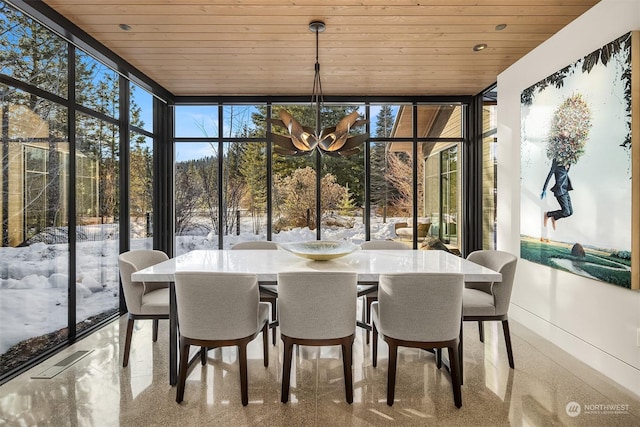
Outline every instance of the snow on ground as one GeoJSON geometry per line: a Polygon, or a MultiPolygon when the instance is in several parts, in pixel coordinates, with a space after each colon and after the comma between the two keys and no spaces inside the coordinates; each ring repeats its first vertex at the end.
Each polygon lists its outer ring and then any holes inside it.
{"type": "MultiPolygon", "coordinates": [[[[0,348],[0,354],[4,353],[12,346],[25,339],[46,334],[67,327],[68,300],[67,296],[68,266],[68,243],[47,244],[41,242],[22,247],[0,247],[0,348]]],[[[119,299],[118,292],[119,280],[117,263],[119,248],[117,227],[113,225],[88,226],[82,231],[88,240],[77,241],[77,277],[76,290],[78,322],[118,307],[119,299]]],[[[176,255],[199,249],[217,249],[218,235],[208,235],[176,236],[176,255]]],[[[358,245],[365,240],[365,229],[359,217],[352,228],[338,227],[323,228],[323,240],[349,240],[358,245]]],[[[306,228],[298,228],[273,235],[273,240],[279,243],[316,240],[316,231],[306,228]]],[[[390,218],[387,223],[372,223],[371,240],[387,239],[395,236],[393,224],[398,221],[390,218]]],[[[266,234],[241,233],[240,235],[229,235],[224,237],[224,249],[242,241],[266,240],[266,234]]],[[[133,238],[132,249],[151,248],[151,239],[133,238]]],[[[242,228],[250,230],[252,226],[243,224],[242,228]]]]}

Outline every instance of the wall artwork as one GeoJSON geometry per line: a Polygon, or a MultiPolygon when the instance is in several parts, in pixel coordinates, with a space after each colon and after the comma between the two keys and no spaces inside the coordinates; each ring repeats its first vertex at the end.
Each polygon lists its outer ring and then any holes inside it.
{"type": "Polygon", "coordinates": [[[523,91],[521,95],[521,257],[533,262],[630,289],[640,289],[638,266],[640,237],[639,179],[640,116],[640,32],[632,32],[624,35],[551,75],[523,91]]]}

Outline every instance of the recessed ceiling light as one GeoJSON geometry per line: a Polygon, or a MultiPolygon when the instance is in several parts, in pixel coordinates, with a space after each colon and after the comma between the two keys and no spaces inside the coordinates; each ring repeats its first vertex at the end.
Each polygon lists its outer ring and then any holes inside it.
{"type": "Polygon", "coordinates": [[[119,28],[124,31],[128,31],[131,30],[131,26],[127,24],[119,24],[119,28]]]}
{"type": "Polygon", "coordinates": [[[473,47],[473,50],[477,52],[485,49],[489,46],[488,45],[484,43],[480,44],[478,44],[473,47]]]}
{"type": "Polygon", "coordinates": [[[497,26],[496,24],[495,30],[498,31],[504,30],[507,26],[507,24],[498,24],[497,26]]]}

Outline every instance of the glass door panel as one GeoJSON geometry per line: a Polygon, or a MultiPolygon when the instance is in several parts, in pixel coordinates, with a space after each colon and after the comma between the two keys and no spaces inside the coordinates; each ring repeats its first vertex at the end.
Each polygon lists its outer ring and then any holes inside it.
{"type": "Polygon", "coordinates": [[[119,273],[118,266],[119,244],[119,221],[120,211],[119,202],[120,182],[119,129],[116,125],[88,115],[78,114],[76,126],[76,174],[74,178],[76,191],[76,245],[77,249],[76,262],[76,320],[78,333],[88,327],[117,312],[119,308],[119,273]]]}
{"type": "Polygon", "coordinates": [[[0,151],[2,162],[0,213],[2,221],[2,243],[0,252],[0,375],[9,372],[66,340],[68,336],[68,313],[69,259],[67,202],[68,198],[69,150],[67,135],[67,109],[59,105],[8,86],[0,85],[0,105],[3,131],[0,151]]]}

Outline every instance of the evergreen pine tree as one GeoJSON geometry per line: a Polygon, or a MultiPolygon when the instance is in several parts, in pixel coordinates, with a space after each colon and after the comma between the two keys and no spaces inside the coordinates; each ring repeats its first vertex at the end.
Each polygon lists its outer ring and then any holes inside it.
{"type": "Polygon", "coordinates": [[[260,233],[262,224],[261,220],[266,210],[267,194],[266,196],[267,189],[266,184],[267,180],[266,171],[266,164],[265,143],[250,143],[246,148],[240,163],[240,172],[244,178],[245,186],[244,204],[248,210],[253,222],[253,232],[256,234],[260,233]]]}
{"type": "MultiPolygon", "coordinates": [[[[391,196],[393,192],[393,186],[389,184],[386,175],[388,167],[387,160],[388,146],[391,142],[383,141],[378,141],[372,144],[370,162],[371,171],[370,175],[371,181],[371,206],[383,211],[378,213],[382,213],[384,221],[386,222],[386,210],[391,200],[391,196]]],[[[376,137],[381,138],[385,138],[390,137],[394,122],[393,112],[391,107],[383,104],[377,116],[376,137]]]]}

